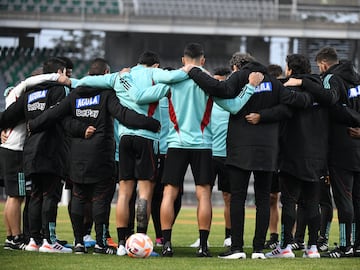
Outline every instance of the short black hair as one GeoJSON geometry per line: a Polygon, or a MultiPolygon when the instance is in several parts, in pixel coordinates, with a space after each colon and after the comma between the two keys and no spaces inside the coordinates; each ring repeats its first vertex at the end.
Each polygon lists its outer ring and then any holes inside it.
{"type": "Polygon", "coordinates": [[[73,69],[74,65],[72,60],[70,58],[63,56],[59,56],[61,57],[56,57],[62,60],[66,63],[66,68],[69,69],[73,69]]]}
{"type": "Polygon", "coordinates": [[[57,70],[62,70],[67,67],[65,61],[64,61],[59,58],[55,57],[47,60],[43,63],[43,73],[45,74],[52,73],[56,73],[59,71],[57,70]]]}
{"type": "Polygon", "coordinates": [[[324,47],[318,51],[315,57],[315,61],[318,62],[324,61],[333,64],[337,62],[338,62],[338,55],[336,49],[332,47],[324,47]]]}
{"type": "Polygon", "coordinates": [[[156,64],[160,64],[160,59],[157,53],[156,53],[152,51],[146,51],[142,53],[139,58],[138,63],[141,64],[148,66],[148,67],[153,65],[156,64]]]}
{"type": "Polygon", "coordinates": [[[190,43],[186,45],[184,51],[184,56],[187,56],[193,59],[200,58],[202,56],[204,56],[204,50],[202,46],[198,43],[190,43]]]}
{"type": "Polygon", "coordinates": [[[107,69],[109,69],[109,66],[106,60],[102,58],[95,58],[95,59],[91,61],[88,73],[90,75],[104,75],[107,69]]]}
{"type": "Polygon", "coordinates": [[[269,66],[268,64],[267,70],[270,75],[275,77],[276,78],[277,78],[283,74],[283,71],[281,66],[276,64],[270,64],[269,66]]]}
{"type": "Polygon", "coordinates": [[[227,67],[218,67],[214,69],[214,75],[223,76],[227,76],[231,74],[231,70],[227,67]]]}
{"type": "Polygon", "coordinates": [[[301,54],[291,54],[286,57],[286,61],[287,63],[288,69],[292,70],[292,74],[310,74],[311,72],[311,66],[310,62],[308,58],[301,54]]]}

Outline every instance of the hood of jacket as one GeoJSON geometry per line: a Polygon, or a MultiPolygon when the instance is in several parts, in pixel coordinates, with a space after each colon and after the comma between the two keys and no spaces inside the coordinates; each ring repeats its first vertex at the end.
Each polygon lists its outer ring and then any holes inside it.
{"type": "Polygon", "coordinates": [[[329,68],[329,70],[323,75],[330,74],[334,74],[338,76],[342,79],[348,84],[353,85],[359,85],[360,83],[360,76],[356,71],[352,63],[351,62],[346,60],[347,61],[341,61],[340,63],[333,66],[329,68]]]}
{"type": "Polygon", "coordinates": [[[322,85],[322,83],[320,75],[316,74],[295,74],[291,76],[289,77],[291,77],[299,79],[303,79],[305,78],[317,84],[322,85]]]}

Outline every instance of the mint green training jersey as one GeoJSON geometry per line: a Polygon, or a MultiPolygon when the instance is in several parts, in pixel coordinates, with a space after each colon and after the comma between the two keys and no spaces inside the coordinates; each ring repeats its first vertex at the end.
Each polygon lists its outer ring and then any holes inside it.
{"type": "Polygon", "coordinates": [[[213,136],[212,155],[218,157],[226,157],[226,140],[230,113],[222,108],[218,105],[215,103],[212,109],[211,118],[211,127],[213,136]]]}
{"type": "MultiPolygon", "coordinates": [[[[213,103],[213,98],[208,96],[191,78],[177,83],[170,85],[169,106],[170,120],[171,120],[168,138],[168,148],[201,149],[212,149],[213,137],[211,127],[211,114],[213,103]]],[[[215,99],[214,97],[214,101],[223,107],[228,107],[226,105],[237,106],[236,110],[238,111],[243,107],[254,92],[254,87],[246,85],[240,95],[232,99],[227,100],[215,99]]],[[[235,112],[234,107],[231,111],[235,112]]]]}
{"type": "MultiPolygon", "coordinates": [[[[116,92],[121,104],[140,113],[154,118],[160,121],[160,114],[158,108],[158,101],[167,94],[169,87],[163,83],[170,83],[180,81],[189,77],[183,70],[177,70],[169,71],[158,68],[152,68],[141,65],[137,65],[131,69],[130,73],[120,75],[119,73],[115,73],[98,76],[88,76],[78,81],[77,86],[85,85],[100,88],[113,88],[116,92]]],[[[157,133],[142,129],[132,129],[119,124],[119,134],[124,135],[137,135],[149,139],[159,141],[159,132],[157,133]]]]}

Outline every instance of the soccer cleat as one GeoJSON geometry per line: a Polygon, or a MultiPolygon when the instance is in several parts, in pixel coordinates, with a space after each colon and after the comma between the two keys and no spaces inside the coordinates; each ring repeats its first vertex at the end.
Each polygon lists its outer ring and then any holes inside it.
{"type": "Polygon", "coordinates": [[[356,246],[358,247],[354,248],[353,253],[354,251],[354,257],[360,257],[360,246],[356,246]]]}
{"type": "Polygon", "coordinates": [[[199,248],[196,254],[197,257],[212,257],[212,256],[207,247],[205,248],[199,248]]]}
{"type": "Polygon", "coordinates": [[[334,249],[325,253],[323,253],[322,252],[321,257],[326,258],[336,258],[353,257],[354,255],[353,249],[351,246],[345,247],[340,247],[336,245],[334,249]]]}
{"type": "Polygon", "coordinates": [[[227,259],[246,259],[246,253],[241,250],[233,250],[229,249],[229,250],[219,254],[218,257],[218,258],[227,259]]]}
{"type": "Polygon", "coordinates": [[[118,244],[114,242],[112,238],[110,237],[105,241],[107,241],[107,245],[110,246],[114,247],[115,248],[119,247],[118,246],[118,244]]]}
{"type": "Polygon", "coordinates": [[[11,241],[10,248],[12,250],[25,250],[26,244],[23,242],[25,241],[23,235],[18,235],[12,238],[14,239],[11,241]]]}
{"type": "Polygon", "coordinates": [[[75,245],[74,249],[74,253],[77,254],[84,254],[88,253],[87,249],[83,244],[79,243],[75,245]]]}
{"type": "Polygon", "coordinates": [[[271,233],[270,238],[270,239],[265,242],[264,247],[266,249],[275,249],[279,243],[278,238],[278,234],[276,233],[271,233]]]}
{"type": "Polygon", "coordinates": [[[296,241],[296,240],[292,243],[291,244],[291,249],[294,250],[305,250],[305,242],[296,241]]]}
{"type": "Polygon", "coordinates": [[[312,246],[308,249],[305,249],[303,256],[303,258],[320,258],[320,253],[319,253],[316,245],[310,245],[312,246]]]}
{"type": "Polygon", "coordinates": [[[156,238],[155,245],[155,246],[162,247],[163,245],[163,238],[162,237],[160,238],[156,238]]]}
{"type": "Polygon", "coordinates": [[[231,247],[231,237],[227,237],[229,238],[225,238],[224,241],[223,246],[226,247],[231,247]]]}
{"type": "Polygon", "coordinates": [[[37,245],[36,241],[32,238],[30,238],[30,240],[28,244],[26,245],[25,250],[28,251],[39,251],[39,245],[37,245]]]}
{"type": "MultiPolygon", "coordinates": [[[[194,243],[190,245],[190,247],[197,248],[201,247],[200,246],[200,238],[198,238],[194,243]]],[[[207,246],[210,247],[209,242],[208,240],[207,242],[207,246]]]]}
{"type": "Polygon", "coordinates": [[[93,239],[92,239],[91,235],[85,235],[83,238],[84,243],[85,247],[89,248],[90,247],[94,247],[96,243],[97,242],[93,239]]]}
{"type": "Polygon", "coordinates": [[[117,249],[116,255],[119,256],[123,256],[127,255],[127,253],[124,245],[119,245],[117,249]]]}
{"type": "Polygon", "coordinates": [[[39,252],[50,253],[72,253],[72,249],[70,248],[65,247],[56,242],[53,244],[49,244],[47,240],[45,239],[44,238],[42,246],[39,248],[39,252]]]}
{"type": "Polygon", "coordinates": [[[116,255],[117,253],[117,249],[113,247],[108,246],[102,247],[96,244],[94,247],[94,249],[93,254],[98,255],[96,254],[111,255],[116,255]]]}
{"type": "Polygon", "coordinates": [[[328,243],[328,239],[324,237],[320,236],[319,237],[317,241],[317,247],[319,251],[324,252],[328,251],[329,244],[328,243]]]}
{"type": "Polygon", "coordinates": [[[259,251],[255,252],[253,252],[251,258],[254,259],[266,259],[265,254],[263,252],[259,251]]]}
{"type": "Polygon", "coordinates": [[[164,246],[163,244],[161,255],[164,257],[172,257],[173,255],[173,250],[171,244],[171,242],[169,241],[165,243],[164,242],[164,246]]]}
{"type": "Polygon", "coordinates": [[[4,246],[3,248],[7,250],[10,250],[11,248],[12,240],[7,238],[5,241],[4,246]]]}
{"type": "Polygon", "coordinates": [[[267,258],[294,258],[295,256],[296,255],[292,252],[291,245],[287,245],[287,247],[283,249],[279,246],[275,249],[270,252],[266,253],[265,256],[267,258]]]}
{"type": "Polygon", "coordinates": [[[64,240],[62,240],[56,239],[56,242],[61,245],[64,246],[68,245],[68,241],[64,240]]]}

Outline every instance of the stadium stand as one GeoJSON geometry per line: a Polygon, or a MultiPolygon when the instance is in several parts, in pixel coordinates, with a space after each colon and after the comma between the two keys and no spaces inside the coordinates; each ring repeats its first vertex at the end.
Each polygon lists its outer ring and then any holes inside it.
{"type": "MultiPolygon", "coordinates": [[[[61,50],[55,49],[46,49],[48,48],[39,49],[15,47],[0,47],[0,71],[7,86],[15,85],[20,81],[31,75],[32,71],[33,71],[38,67],[40,67],[45,60],[51,57],[60,56],[66,56],[67,52],[61,50]]],[[[73,77],[81,77],[87,74],[87,63],[83,61],[76,59],[71,59],[74,63],[73,77]]]]}
{"type": "Polygon", "coordinates": [[[274,19],[275,12],[274,11],[276,7],[273,0],[257,1],[243,1],[231,0],[227,1],[215,0],[203,0],[197,1],[187,0],[179,1],[157,0],[134,0],[134,13],[138,16],[168,16],[193,17],[221,19],[233,19],[237,18],[248,19],[274,19]]]}
{"type": "Polygon", "coordinates": [[[86,0],[7,0],[2,0],[0,4],[0,10],[12,12],[33,13],[37,13],[41,14],[46,13],[73,14],[88,14],[117,15],[121,15],[121,5],[118,3],[122,1],[86,0]]]}
{"type": "Polygon", "coordinates": [[[176,0],[2,0],[0,3],[0,11],[6,11],[11,13],[34,14],[41,16],[46,14],[69,15],[79,15],[90,18],[93,16],[101,15],[121,17],[133,16],[134,17],[166,17],[177,18],[181,17],[190,18],[201,18],[217,20],[256,21],[262,20],[267,21],[277,20],[282,17],[290,17],[294,20],[313,20],[315,19],[330,20],[345,14],[352,14],[353,18],[349,22],[359,22],[359,15],[360,7],[358,1],[348,0],[335,1],[309,0],[297,0],[295,6],[291,4],[291,1],[271,0],[186,0],[180,1],[176,0]]]}

